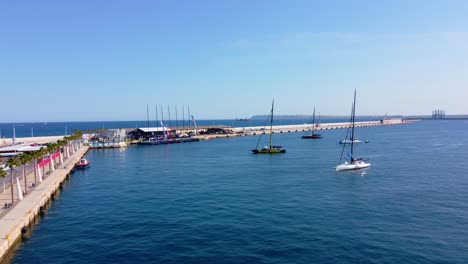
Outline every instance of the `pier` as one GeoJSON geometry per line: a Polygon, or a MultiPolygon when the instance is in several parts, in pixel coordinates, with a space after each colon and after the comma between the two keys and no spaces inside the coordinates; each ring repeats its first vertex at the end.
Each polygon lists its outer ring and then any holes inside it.
{"type": "MultiPolygon", "coordinates": [[[[262,126],[257,126],[253,127],[237,127],[231,129],[233,133],[223,134],[214,134],[198,135],[194,137],[201,139],[223,138],[227,137],[244,136],[249,136],[256,135],[264,133],[269,135],[270,130],[262,126]]],[[[313,129],[312,124],[295,124],[293,125],[277,125],[272,127],[272,133],[288,133],[310,131],[313,129]]],[[[354,127],[369,127],[374,126],[395,125],[409,123],[417,121],[417,120],[408,121],[401,119],[391,119],[387,120],[373,121],[356,122],[354,127]]],[[[339,123],[324,123],[316,124],[315,131],[322,130],[342,129],[351,127],[349,122],[341,122],[339,123]]]]}
{"type": "MultiPolygon", "coordinates": [[[[0,211],[0,262],[6,259],[10,251],[21,237],[23,232],[30,229],[35,220],[40,214],[50,200],[55,196],[55,192],[61,187],[62,183],[70,174],[74,168],[75,164],[85,155],[88,150],[88,146],[82,146],[66,160],[61,164],[44,179],[43,182],[32,188],[22,201],[15,201],[15,204],[9,208],[2,208],[0,211]]],[[[10,188],[15,186],[11,186],[0,194],[2,205],[5,199],[10,199],[10,188]]],[[[32,177],[34,179],[30,174],[27,178],[32,177]]]]}

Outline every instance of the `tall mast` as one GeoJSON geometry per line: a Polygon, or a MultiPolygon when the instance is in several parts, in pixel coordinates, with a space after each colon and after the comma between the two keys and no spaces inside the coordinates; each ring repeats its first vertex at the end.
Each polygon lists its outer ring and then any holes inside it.
{"type": "Polygon", "coordinates": [[[190,107],[188,104],[188,113],[187,111],[188,117],[188,130],[191,130],[190,115],[191,117],[190,111],[190,107]]]}
{"type": "Polygon", "coordinates": [[[353,105],[352,110],[352,124],[351,141],[351,159],[353,159],[353,149],[354,137],[355,119],[355,115],[356,97],[356,91],[355,89],[353,105]]]}
{"type": "Polygon", "coordinates": [[[170,113],[170,109],[168,104],[167,108],[168,110],[169,124],[170,129],[172,126],[171,118],[170,113]]]}
{"type": "Polygon", "coordinates": [[[164,118],[163,107],[161,104],[160,108],[161,112],[161,126],[164,127],[163,122],[164,122],[164,118]]]}
{"type": "Polygon", "coordinates": [[[270,130],[270,150],[272,147],[272,130],[273,118],[274,104],[274,100],[273,98],[272,104],[271,115],[270,130]]]}
{"type": "Polygon", "coordinates": [[[177,129],[179,125],[178,124],[178,116],[177,105],[175,105],[175,112],[176,118],[175,116],[176,120],[176,129],[177,129]]]}
{"type": "Polygon", "coordinates": [[[314,134],[315,128],[315,108],[314,106],[313,116],[312,125],[313,127],[312,132],[312,136],[314,134]]]}
{"type": "Polygon", "coordinates": [[[182,120],[183,118],[182,123],[182,130],[185,131],[185,107],[183,104],[182,111],[182,120]]]}
{"type": "Polygon", "coordinates": [[[147,120],[148,134],[149,132],[149,125],[150,127],[149,122],[149,106],[147,103],[147,120]]]}
{"type": "Polygon", "coordinates": [[[159,124],[158,120],[159,122],[158,113],[157,104],[155,104],[155,108],[156,120],[156,127],[160,126],[159,125],[158,122],[159,124]]]}

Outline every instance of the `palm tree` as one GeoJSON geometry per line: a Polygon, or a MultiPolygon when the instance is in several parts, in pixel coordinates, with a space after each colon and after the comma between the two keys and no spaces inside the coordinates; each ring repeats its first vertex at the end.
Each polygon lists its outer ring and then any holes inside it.
{"type": "Polygon", "coordinates": [[[50,173],[54,170],[54,166],[52,156],[54,152],[56,147],[54,146],[57,144],[53,143],[49,143],[45,146],[47,146],[47,152],[49,156],[49,173],[50,173]]]}
{"type": "Polygon", "coordinates": [[[21,166],[22,164],[23,168],[23,176],[25,184],[25,188],[24,192],[27,193],[27,179],[26,168],[26,164],[32,160],[31,154],[27,152],[25,152],[20,155],[19,155],[18,159],[21,166]]]}
{"type": "Polygon", "coordinates": [[[74,134],[75,134],[77,140],[79,140],[78,144],[80,144],[77,146],[81,147],[81,138],[82,140],[83,132],[80,130],[76,130],[74,134]]]}
{"type": "Polygon", "coordinates": [[[37,169],[38,163],[37,161],[41,156],[40,150],[38,151],[31,152],[31,156],[34,161],[34,185],[37,186],[37,169]]]}
{"type": "Polygon", "coordinates": [[[67,136],[65,136],[62,141],[63,143],[62,142],[64,149],[64,158],[67,159],[68,157],[67,153],[68,151],[67,152],[69,141],[69,137],[67,136]]]}
{"type": "Polygon", "coordinates": [[[42,164],[42,168],[43,172],[42,176],[45,178],[45,166],[44,155],[46,155],[48,151],[47,150],[46,148],[40,148],[39,153],[38,155],[40,156],[42,164]]]}
{"type": "Polygon", "coordinates": [[[5,191],[5,179],[7,175],[7,173],[4,169],[0,168],[0,178],[3,178],[3,191],[5,191]]]}
{"type": "Polygon", "coordinates": [[[63,158],[65,151],[65,145],[67,144],[66,140],[58,140],[57,143],[59,147],[60,151],[61,163],[63,163],[63,158]],[[62,151],[63,149],[63,153],[62,155],[62,151]]]}
{"type": "Polygon", "coordinates": [[[19,163],[18,158],[13,156],[14,157],[10,157],[7,161],[7,164],[10,168],[10,173],[11,187],[10,185],[11,191],[11,197],[12,205],[14,202],[14,192],[13,188],[14,182],[14,176],[13,178],[14,168],[15,166],[19,166],[19,163]]]}
{"type": "Polygon", "coordinates": [[[56,169],[54,168],[58,166],[54,166],[60,162],[61,161],[56,161],[56,157],[57,158],[55,154],[56,154],[59,149],[59,147],[58,143],[53,143],[52,147],[53,153],[53,159],[54,163],[53,161],[54,169],[56,169]]]}

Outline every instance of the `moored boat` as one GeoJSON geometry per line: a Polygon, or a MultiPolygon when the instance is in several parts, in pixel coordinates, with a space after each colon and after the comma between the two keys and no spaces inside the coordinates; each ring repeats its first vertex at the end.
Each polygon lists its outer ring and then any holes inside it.
{"type": "Polygon", "coordinates": [[[281,146],[274,146],[272,143],[272,136],[273,132],[272,127],[273,121],[274,101],[273,99],[272,106],[269,117],[270,119],[270,129],[269,146],[266,146],[258,150],[258,146],[262,137],[263,133],[261,134],[256,146],[252,151],[253,154],[271,154],[284,153],[287,151],[281,146]]]}
{"type": "Polygon", "coordinates": [[[82,169],[88,167],[90,165],[90,161],[85,158],[81,158],[79,162],[75,165],[76,168],[80,168],[82,169]]]}
{"type": "Polygon", "coordinates": [[[312,123],[312,130],[311,134],[303,135],[302,138],[305,139],[318,139],[322,138],[321,134],[319,134],[315,133],[316,124],[315,123],[315,107],[314,107],[312,123]]]}
{"type": "Polygon", "coordinates": [[[284,153],[287,151],[281,146],[274,146],[268,147],[270,146],[265,146],[261,149],[255,149],[251,151],[255,154],[267,153],[266,154],[284,153]]]}

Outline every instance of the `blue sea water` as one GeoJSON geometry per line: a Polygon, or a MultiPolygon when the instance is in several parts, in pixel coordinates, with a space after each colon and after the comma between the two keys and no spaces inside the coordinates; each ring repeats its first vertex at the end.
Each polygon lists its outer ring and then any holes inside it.
{"type": "Polygon", "coordinates": [[[282,145],[287,149],[287,154],[269,155],[254,155],[249,152],[256,145],[257,137],[241,137],[211,140],[193,143],[153,146],[132,146],[125,149],[91,150],[87,156],[92,162],[90,169],[75,172],[43,218],[33,229],[31,235],[22,242],[13,259],[12,263],[468,263],[468,177],[466,171],[468,152],[468,121],[425,121],[411,124],[362,128],[355,130],[360,138],[370,140],[369,144],[356,145],[356,154],[371,159],[372,167],[364,171],[334,172],[342,149],[338,142],[344,136],[345,130],[329,130],[321,132],[324,138],[320,140],[300,140],[301,133],[274,134],[274,143],[282,145]]]}

